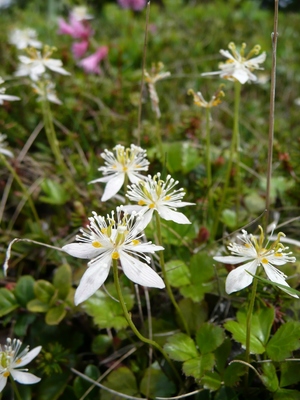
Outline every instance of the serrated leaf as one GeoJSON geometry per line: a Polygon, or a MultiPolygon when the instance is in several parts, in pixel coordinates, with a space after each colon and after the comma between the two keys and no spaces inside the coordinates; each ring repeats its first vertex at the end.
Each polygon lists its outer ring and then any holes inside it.
{"type": "Polygon", "coordinates": [[[19,305],[15,296],[13,292],[5,288],[1,288],[0,291],[0,317],[4,316],[4,315],[8,314],[14,310],[19,307],[19,305]]]}
{"type": "Polygon", "coordinates": [[[240,381],[240,377],[244,375],[246,372],[246,366],[243,364],[236,362],[232,362],[226,369],[224,373],[224,380],[225,386],[233,387],[234,386],[240,381]]]}
{"type": "Polygon", "coordinates": [[[199,353],[198,352],[195,344],[193,340],[187,335],[183,333],[177,333],[168,339],[164,347],[165,350],[170,357],[171,358],[177,361],[185,361],[197,357],[199,353]]]}
{"type": "Polygon", "coordinates": [[[58,298],[63,300],[67,297],[71,287],[72,283],[72,273],[71,268],[69,264],[63,264],[55,271],[53,281],[53,286],[57,289],[58,293],[58,298]]]}
{"type": "Polygon", "coordinates": [[[273,400],[299,400],[299,392],[298,390],[280,389],[274,394],[273,400]]]}
{"type": "Polygon", "coordinates": [[[46,304],[50,303],[51,300],[55,292],[55,289],[53,285],[49,282],[45,280],[39,280],[35,282],[34,287],[34,293],[37,299],[46,304]]]}
{"type": "Polygon", "coordinates": [[[205,389],[209,389],[210,390],[215,391],[219,389],[222,383],[222,380],[220,374],[214,371],[215,372],[206,372],[204,376],[202,377],[201,382],[205,389]]]}
{"type": "MultiPolygon", "coordinates": [[[[246,346],[246,327],[240,324],[239,322],[235,321],[227,321],[224,325],[225,329],[232,333],[234,339],[238,342],[245,346],[246,346]]],[[[265,352],[265,348],[262,344],[256,337],[251,334],[250,335],[250,352],[257,354],[261,354],[265,352]]]]}
{"type": "Polygon", "coordinates": [[[223,342],[225,338],[225,334],[222,328],[214,325],[210,323],[204,323],[199,329],[196,334],[196,342],[201,354],[205,354],[210,353],[217,349],[223,342]]]}
{"type": "Polygon", "coordinates": [[[201,356],[185,361],[182,368],[184,373],[188,376],[192,376],[196,379],[201,379],[205,372],[210,370],[214,367],[215,361],[214,355],[211,353],[208,354],[205,354],[201,356]]]}
{"type": "Polygon", "coordinates": [[[288,361],[286,362],[280,363],[280,387],[283,387],[298,383],[300,380],[300,362],[288,361]]]}
{"type": "Polygon", "coordinates": [[[27,303],[34,298],[34,285],[35,281],[33,277],[29,275],[24,275],[19,278],[15,288],[14,293],[19,303],[22,307],[26,307],[27,303]]]}
{"type": "MultiPolygon", "coordinates": [[[[114,371],[113,371],[103,383],[103,385],[120,393],[132,396],[139,397],[139,389],[138,391],[136,380],[134,375],[130,369],[126,367],[121,367],[114,371]]],[[[107,391],[101,390],[101,400],[123,400],[123,398],[115,394],[110,393],[107,391]]]]}
{"type": "MultiPolygon", "coordinates": [[[[84,301],[83,307],[88,314],[94,318],[94,322],[101,328],[114,328],[118,330],[127,327],[127,321],[123,315],[123,311],[120,303],[116,301],[112,298],[108,296],[104,291],[98,290],[98,291],[85,302],[84,301]]],[[[127,308],[130,311],[134,304],[132,295],[130,291],[127,287],[123,287],[122,291],[127,308]]],[[[117,298],[116,290],[113,284],[109,284],[105,287],[112,297],[117,298]]]]}
{"type": "Polygon", "coordinates": [[[174,383],[165,375],[158,364],[159,363],[155,363],[149,368],[147,368],[145,373],[141,381],[140,386],[140,390],[142,394],[146,396],[146,398],[167,397],[174,395],[176,391],[176,387],[174,383]]]}
{"type": "Polygon", "coordinates": [[[179,260],[174,260],[170,261],[165,265],[169,282],[171,286],[176,287],[176,288],[184,286],[190,284],[190,273],[189,269],[185,263],[183,261],[179,260]]]}
{"type": "Polygon", "coordinates": [[[67,313],[66,308],[64,304],[60,304],[60,305],[53,307],[50,308],[47,312],[45,318],[46,323],[49,325],[56,325],[60,323],[62,321],[66,314],[67,313]]]}
{"type": "Polygon", "coordinates": [[[226,338],[222,345],[216,349],[214,353],[216,360],[216,367],[218,371],[222,374],[223,374],[226,364],[227,366],[227,361],[229,357],[231,352],[232,344],[231,340],[228,338],[226,338]]]}
{"type": "Polygon", "coordinates": [[[184,317],[191,332],[195,332],[207,319],[208,311],[208,307],[205,301],[195,303],[190,298],[184,298],[179,301],[178,305],[184,317]]]}
{"type": "Polygon", "coordinates": [[[274,392],[278,389],[279,385],[278,379],[274,365],[271,363],[263,363],[262,366],[263,374],[261,375],[261,379],[264,384],[269,391],[274,392]]]}
{"type": "Polygon", "coordinates": [[[300,348],[300,323],[295,321],[289,321],[280,327],[268,343],[266,349],[268,356],[274,361],[282,361],[291,356],[291,352],[300,348]]]}

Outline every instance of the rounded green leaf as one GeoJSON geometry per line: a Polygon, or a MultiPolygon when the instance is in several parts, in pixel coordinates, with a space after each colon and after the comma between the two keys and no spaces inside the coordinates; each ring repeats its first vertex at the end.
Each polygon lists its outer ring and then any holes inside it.
{"type": "Polygon", "coordinates": [[[71,287],[72,283],[72,273],[71,268],[69,264],[64,264],[55,270],[53,281],[53,286],[57,289],[58,293],[58,298],[63,300],[67,297],[71,287]]]}
{"type": "Polygon", "coordinates": [[[185,263],[183,261],[179,260],[173,260],[167,263],[166,264],[166,269],[169,282],[172,286],[177,288],[190,284],[190,273],[189,269],[185,263]]]}
{"type": "Polygon", "coordinates": [[[97,354],[105,354],[105,353],[112,345],[112,339],[110,336],[102,334],[100,334],[94,338],[92,345],[92,351],[97,354]]]}
{"type": "Polygon", "coordinates": [[[26,307],[27,303],[34,298],[34,285],[35,281],[33,277],[29,275],[25,275],[20,277],[18,281],[14,290],[14,293],[17,299],[22,307],[26,307]]]}
{"type": "Polygon", "coordinates": [[[195,344],[193,340],[187,335],[183,333],[178,333],[169,338],[168,338],[167,342],[164,347],[165,350],[171,358],[177,361],[185,361],[196,357],[199,355],[195,344]]]}
{"type": "Polygon", "coordinates": [[[63,319],[65,316],[67,312],[64,304],[60,304],[60,305],[50,308],[47,312],[45,318],[46,323],[49,325],[56,325],[60,323],[63,319]]]}
{"type": "Polygon", "coordinates": [[[42,302],[46,303],[46,304],[50,303],[51,300],[55,292],[55,288],[54,287],[51,283],[45,280],[39,280],[35,282],[34,287],[34,293],[37,298],[38,299],[42,302]]]}
{"type": "Polygon", "coordinates": [[[145,374],[142,379],[140,386],[140,390],[142,394],[146,396],[146,398],[167,397],[174,395],[176,391],[176,387],[174,383],[165,375],[158,364],[159,363],[154,363],[151,367],[146,370],[145,374]]]}
{"type": "Polygon", "coordinates": [[[49,305],[43,302],[42,302],[38,299],[33,299],[27,303],[27,309],[32,312],[47,312],[49,308],[49,305]]]}
{"type": "Polygon", "coordinates": [[[0,317],[1,317],[11,312],[17,308],[19,307],[19,305],[15,296],[13,292],[5,288],[1,288],[0,291],[0,317]]]}
{"type": "Polygon", "coordinates": [[[210,354],[206,354],[202,356],[199,356],[190,360],[185,361],[183,364],[183,372],[188,376],[192,376],[196,379],[201,379],[204,374],[205,371],[213,370],[212,369],[214,366],[215,360],[214,356],[211,352],[210,354]]]}
{"type": "MultiPolygon", "coordinates": [[[[113,371],[103,383],[103,385],[120,393],[130,395],[136,397],[140,397],[139,392],[134,374],[129,368],[125,367],[121,367],[114,371],[113,371]]],[[[111,400],[112,398],[115,400],[123,398],[104,390],[101,390],[101,400],[111,400]]]]}
{"type": "Polygon", "coordinates": [[[218,348],[222,344],[225,339],[225,334],[222,328],[214,325],[210,323],[206,323],[201,326],[197,332],[196,337],[196,342],[198,346],[201,353],[206,354],[212,352],[218,348]]]}

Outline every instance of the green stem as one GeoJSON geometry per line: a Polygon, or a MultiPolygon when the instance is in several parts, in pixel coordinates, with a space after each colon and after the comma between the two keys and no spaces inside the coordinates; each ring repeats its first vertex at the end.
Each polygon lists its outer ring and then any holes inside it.
{"type": "Polygon", "coordinates": [[[143,342],[152,346],[158,350],[163,356],[166,360],[174,372],[179,381],[181,380],[179,375],[172,362],[167,354],[159,344],[153,340],[147,338],[142,335],[138,330],[132,320],[130,314],[127,309],[122,292],[119,279],[118,272],[118,261],[114,259],[113,262],[113,269],[114,281],[118,296],[118,298],[122,308],[124,316],[128,324],[136,336],[143,342]]]}
{"type": "Polygon", "coordinates": [[[2,154],[0,154],[0,158],[6,167],[10,172],[22,190],[27,199],[33,215],[37,223],[38,222],[39,224],[40,221],[35,207],[30,194],[27,189],[22,182],[15,170],[6,159],[2,154]]]}
{"type": "Polygon", "coordinates": [[[22,400],[22,399],[19,392],[16,384],[13,378],[10,375],[10,379],[11,383],[15,396],[17,399],[18,400],[22,400]]]}
{"type": "Polygon", "coordinates": [[[162,140],[161,135],[161,128],[159,120],[159,118],[156,118],[155,130],[157,142],[160,159],[161,163],[164,164],[164,156],[162,140]]]}
{"type": "MultiPolygon", "coordinates": [[[[247,314],[246,323],[246,345],[245,360],[249,365],[250,361],[250,345],[251,327],[252,317],[255,299],[256,295],[257,287],[257,282],[258,282],[256,278],[253,278],[252,290],[251,295],[250,301],[247,314]]],[[[247,367],[247,377],[248,375],[248,371],[249,369],[247,367]]],[[[248,380],[248,377],[245,378],[248,380]]]]}
{"type": "MultiPolygon", "coordinates": [[[[171,287],[169,283],[165,266],[164,255],[163,251],[160,251],[160,263],[164,280],[166,286],[167,292],[170,298],[172,303],[176,310],[183,324],[185,330],[188,335],[190,336],[190,331],[187,323],[183,315],[181,310],[178,305],[174,297],[171,287]]],[[[158,243],[161,247],[162,245],[161,226],[160,217],[157,211],[156,214],[156,226],[158,241],[158,243]]]]}
{"type": "Polygon", "coordinates": [[[210,113],[210,109],[208,106],[206,109],[206,167],[207,177],[208,197],[208,210],[207,215],[211,210],[212,212],[211,201],[211,194],[212,178],[211,167],[210,146],[210,117],[211,119],[210,113]]]}
{"type": "Polygon", "coordinates": [[[236,208],[237,220],[237,224],[239,224],[240,204],[241,187],[240,166],[240,146],[239,123],[239,110],[240,106],[241,84],[238,80],[235,83],[235,92],[234,115],[233,136],[235,143],[235,150],[236,172],[236,187],[237,191],[236,198],[236,208]]]}
{"type": "Polygon", "coordinates": [[[239,200],[240,178],[239,155],[239,108],[240,100],[241,86],[240,82],[235,82],[235,94],[234,113],[233,134],[231,142],[229,159],[228,163],[225,177],[225,181],[220,202],[217,213],[212,230],[211,235],[211,240],[215,240],[214,239],[217,233],[220,217],[224,207],[224,203],[226,198],[230,181],[230,177],[234,158],[236,158],[237,178],[237,188],[238,192],[237,201],[237,217],[239,213],[239,200]]]}

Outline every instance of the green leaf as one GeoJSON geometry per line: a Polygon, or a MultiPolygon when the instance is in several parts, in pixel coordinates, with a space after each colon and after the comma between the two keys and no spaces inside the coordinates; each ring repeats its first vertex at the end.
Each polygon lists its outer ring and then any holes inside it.
{"type": "Polygon", "coordinates": [[[37,299],[33,299],[27,303],[27,309],[32,312],[47,312],[49,308],[49,305],[37,299]]]}
{"type": "Polygon", "coordinates": [[[204,376],[202,377],[201,382],[203,385],[205,389],[209,389],[210,390],[215,391],[219,389],[222,383],[222,380],[220,374],[214,371],[215,372],[206,372],[204,376]]]}
{"type": "Polygon", "coordinates": [[[173,142],[171,143],[163,143],[163,149],[167,156],[166,160],[167,162],[167,167],[170,173],[181,171],[185,174],[198,166],[200,162],[199,154],[196,148],[189,142],[173,142]]]}
{"type": "Polygon", "coordinates": [[[291,287],[280,284],[269,280],[261,277],[257,275],[254,275],[249,272],[248,272],[250,275],[256,278],[260,281],[267,285],[270,285],[280,289],[289,294],[296,295],[299,297],[300,297],[300,291],[297,290],[291,287]]]}
{"type": "Polygon", "coordinates": [[[165,265],[169,282],[172,286],[177,288],[190,284],[190,273],[189,269],[185,263],[183,261],[179,260],[174,260],[170,261],[165,265]]]}
{"type": "Polygon", "coordinates": [[[183,333],[177,333],[168,339],[164,347],[165,350],[171,358],[177,361],[185,361],[194,358],[198,356],[198,352],[195,344],[193,340],[187,335],[183,333]]]}
{"type": "Polygon", "coordinates": [[[58,293],[58,298],[64,300],[68,296],[72,283],[72,273],[71,268],[69,264],[64,264],[58,268],[55,272],[53,280],[53,284],[56,289],[57,289],[58,293]]]}
{"type": "Polygon", "coordinates": [[[182,298],[178,304],[191,332],[195,332],[207,319],[208,312],[208,308],[206,302],[204,301],[195,303],[190,299],[186,298],[182,298]]]}
{"type": "Polygon", "coordinates": [[[274,394],[273,400],[299,400],[299,392],[298,390],[280,389],[274,394]]]}
{"type": "MultiPolygon", "coordinates": [[[[122,308],[119,302],[116,301],[110,297],[104,292],[99,290],[83,304],[83,307],[87,313],[94,318],[94,322],[101,328],[113,328],[118,330],[127,327],[127,322],[123,314],[122,308]]],[[[130,311],[134,303],[132,295],[129,288],[123,286],[122,291],[127,308],[130,311]]],[[[116,290],[113,284],[109,284],[105,287],[112,297],[117,298],[116,290]]]]}
{"type": "Polygon", "coordinates": [[[269,391],[274,392],[278,389],[279,385],[278,379],[274,365],[271,363],[263,363],[262,366],[263,373],[261,376],[261,378],[264,384],[269,391]]]}
{"type": "Polygon", "coordinates": [[[164,374],[157,362],[155,362],[151,367],[147,368],[145,373],[141,381],[140,386],[140,390],[142,394],[146,396],[146,398],[167,397],[174,395],[176,391],[176,387],[174,383],[164,374]]]}
{"type": "Polygon", "coordinates": [[[19,278],[15,288],[14,293],[19,303],[22,307],[26,307],[27,303],[34,298],[34,285],[35,281],[33,277],[29,275],[24,275],[19,278]]]}
{"type": "Polygon", "coordinates": [[[53,285],[49,282],[45,280],[39,280],[35,282],[34,287],[34,292],[37,299],[46,304],[49,304],[52,298],[55,293],[55,289],[53,285]]]}
{"type": "Polygon", "coordinates": [[[28,328],[36,319],[36,315],[31,313],[24,313],[20,315],[19,315],[14,326],[14,333],[16,337],[25,337],[25,336],[27,333],[28,328]]]}
{"type": "Polygon", "coordinates": [[[1,288],[0,291],[0,317],[4,316],[4,315],[8,314],[14,310],[19,307],[19,305],[17,301],[13,292],[5,288],[1,288]]]}
{"type": "MultiPolygon", "coordinates": [[[[121,367],[114,371],[113,371],[103,383],[103,385],[107,387],[123,394],[139,397],[139,392],[137,386],[136,380],[134,375],[130,369],[126,367],[121,367]]],[[[117,395],[101,389],[101,400],[123,400],[123,398],[117,395]]]]}
{"type": "Polygon", "coordinates": [[[235,211],[229,209],[225,209],[222,211],[221,220],[227,227],[234,229],[237,225],[237,216],[235,211]]]}
{"type": "Polygon", "coordinates": [[[226,369],[224,373],[224,382],[225,386],[233,387],[234,386],[240,381],[240,377],[244,375],[246,372],[246,366],[243,364],[236,362],[232,362],[226,369]]]}
{"type": "Polygon", "coordinates": [[[60,305],[50,308],[47,312],[45,318],[46,323],[49,325],[56,325],[60,323],[63,319],[65,316],[67,312],[66,309],[65,304],[60,304],[60,305]]]}
{"type": "Polygon", "coordinates": [[[206,354],[212,352],[220,346],[223,342],[225,338],[225,334],[222,328],[214,325],[210,323],[206,323],[201,326],[196,335],[196,342],[201,354],[206,354]]]}
{"type": "MultiPolygon", "coordinates": [[[[76,377],[73,386],[77,399],[82,398],[88,389],[91,387],[92,383],[87,381],[80,377],[76,377]]],[[[87,366],[84,371],[84,374],[88,377],[96,381],[99,378],[100,374],[99,370],[96,366],[92,365],[87,365],[87,366]]],[[[94,387],[92,391],[86,396],[84,398],[87,400],[94,400],[97,393],[99,393],[99,389],[98,387],[94,387]]],[[[99,395],[96,397],[99,398],[99,395]]]]}
{"type": "Polygon", "coordinates": [[[49,179],[44,179],[42,183],[41,182],[41,187],[45,194],[45,196],[41,196],[40,195],[39,200],[45,203],[56,205],[62,205],[66,203],[66,202],[69,198],[69,194],[61,184],[53,180],[49,179]]]}
{"type": "Polygon", "coordinates": [[[184,297],[191,298],[195,302],[199,302],[204,298],[204,294],[212,291],[214,286],[213,280],[215,277],[215,273],[210,255],[205,252],[199,252],[191,258],[190,269],[190,278],[191,284],[180,288],[180,292],[184,297]]]}
{"type": "Polygon", "coordinates": [[[215,361],[214,355],[211,353],[208,354],[205,354],[201,356],[185,361],[182,368],[184,373],[188,376],[192,376],[196,379],[201,379],[205,372],[210,370],[214,367],[215,361]]]}
{"type": "Polygon", "coordinates": [[[300,363],[298,362],[292,361],[288,361],[286,362],[280,363],[280,372],[281,370],[280,379],[280,387],[283,387],[298,383],[300,380],[300,363]]]}
{"type": "Polygon", "coordinates": [[[299,349],[300,343],[299,341],[300,337],[300,323],[296,321],[289,321],[280,327],[268,343],[266,349],[268,356],[274,361],[282,361],[291,356],[291,352],[295,350],[299,349]]]}
{"type": "Polygon", "coordinates": [[[37,386],[37,398],[40,400],[55,400],[59,399],[63,392],[70,378],[70,372],[66,371],[58,374],[54,374],[49,377],[44,377],[41,381],[37,386]]]}
{"type": "Polygon", "coordinates": [[[226,338],[222,345],[216,349],[214,353],[216,360],[216,367],[218,371],[222,374],[224,373],[225,367],[227,365],[227,361],[230,355],[232,346],[231,340],[228,338],[226,338]]]}
{"type": "Polygon", "coordinates": [[[98,334],[94,339],[92,343],[92,350],[95,354],[99,354],[100,355],[105,354],[108,349],[112,346],[112,339],[110,336],[102,334],[98,334]]]}

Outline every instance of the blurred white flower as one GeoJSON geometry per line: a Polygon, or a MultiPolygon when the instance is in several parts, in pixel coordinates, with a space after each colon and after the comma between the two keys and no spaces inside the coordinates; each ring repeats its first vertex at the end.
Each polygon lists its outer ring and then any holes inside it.
{"type": "Polygon", "coordinates": [[[244,52],[245,52],[246,45],[244,42],[239,53],[235,45],[232,41],[228,46],[231,52],[231,53],[227,50],[220,50],[221,55],[229,59],[224,63],[219,64],[220,71],[210,72],[201,74],[202,76],[213,75],[218,75],[222,78],[233,81],[238,80],[242,85],[249,81],[257,81],[257,77],[251,72],[254,70],[259,70],[264,69],[258,66],[265,61],[266,57],[266,53],[264,52],[256,57],[252,57],[260,52],[261,47],[257,45],[245,56],[244,52]]]}
{"type": "Polygon", "coordinates": [[[77,6],[72,9],[71,14],[77,21],[83,21],[91,19],[95,18],[90,14],[88,12],[87,7],[83,6],[77,6]]]}
{"type": "Polygon", "coordinates": [[[188,90],[188,94],[193,96],[194,102],[194,104],[198,106],[198,107],[207,108],[211,108],[217,106],[223,101],[221,100],[225,95],[222,89],[220,88],[224,85],[221,85],[220,87],[212,97],[210,101],[208,102],[205,100],[201,92],[196,93],[191,89],[188,90]]]}
{"type": "MultiPolygon", "coordinates": [[[[15,101],[20,100],[20,98],[16,96],[8,95],[5,94],[6,90],[3,86],[1,89],[0,87],[0,105],[2,105],[4,101],[15,101]]],[[[0,76],[0,84],[4,83],[4,81],[0,76]]]]}
{"type": "Polygon", "coordinates": [[[5,141],[6,137],[6,135],[0,133],[0,154],[2,154],[9,157],[13,157],[13,153],[6,148],[7,146],[5,141]]]}
{"type": "Polygon", "coordinates": [[[138,203],[138,205],[128,206],[124,206],[124,209],[130,212],[134,211],[144,216],[143,217],[143,229],[148,225],[152,218],[154,210],[156,210],[162,219],[174,221],[179,224],[189,224],[191,223],[185,215],[177,211],[177,209],[188,205],[194,205],[194,203],[184,202],[181,201],[185,194],[184,189],[182,188],[174,190],[174,188],[179,182],[174,180],[170,175],[167,176],[166,181],[161,180],[161,174],[159,173],[153,177],[148,176],[145,181],[141,181],[128,187],[127,197],[132,201],[138,203]]]}
{"type": "Polygon", "coordinates": [[[134,215],[128,216],[124,211],[122,207],[118,207],[116,213],[113,212],[105,218],[98,215],[94,212],[93,217],[89,218],[90,222],[86,229],[81,229],[81,234],[76,237],[78,242],[63,246],[62,250],[71,255],[78,258],[91,260],[88,264],[88,268],[84,274],[76,291],[74,300],[76,305],[84,301],[95,293],[98,289],[106,280],[113,260],[119,260],[124,273],[133,282],[144,286],[160,288],[165,288],[163,280],[149,265],[151,259],[143,253],[153,253],[156,251],[163,250],[163,247],[154,245],[150,242],[144,243],[140,240],[142,236],[141,216],[134,215]]]}
{"type": "MultiPolygon", "coordinates": [[[[242,263],[242,265],[236,268],[229,273],[226,280],[226,292],[229,294],[243,289],[251,284],[254,278],[246,271],[248,271],[253,275],[255,275],[258,267],[262,266],[268,278],[275,283],[277,283],[289,287],[285,280],[286,275],[276,268],[274,265],[278,266],[283,265],[289,262],[293,263],[296,261],[296,257],[291,257],[291,252],[287,253],[283,252],[289,248],[283,246],[280,242],[281,236],[286,236],[282,233],[279,233],[276,240],[267,249],[268,245],[264,243],[265,240],[263,230],[259,225],[261,233],[259,239],[248,233],[244,230],[242,230],[242,235],[236,237],[241,241],[238,243],[231,243],[227,246],[232,255],[230,256],[215,256],[214,259],[219,262],[233,265],[242,263]]],[[[287,293],[294,297],[299,297],[286,290],[287,293]]]]}
{"type": "Polygon", "coordinates": [[[15,73],[15,76],[29,76],[32,80],[36,81],[40,79],[41,75],[45,73],[47,69],[59,73],[63,75],[71,75],[62,66],[63,64],[61,60],[57,59],[49,58],[52,54],[54,49],[48,46],[44,46],[43,52],[37,51],[36,49],[32,48],[27,49],[29,56],[20,55],[19,59],[21,63],[19,67],[15,73]]]}
{"type": "Polygon", "coordinates": [[[135,183],[142,179],[147,178],[139,172],[148,170],[149,162],[146,158],[147,151],[141,148],[132,144],[129,149],[121,145],[117,145],[114,149],[115,154],[107,149],[100,155],[105,161],[105,166],[98,169],[103,172],[106,177],[95,179],[89,183],[102,182],[107,182],[101,201],[105,201],[113,197],[121,188],[124,183],[126,174],[131,183],[135,183]]]}
{"type": "Polygon", "coordinates": [[[0,9],[7,8],[11,6],[13,2],[12,0],[0,0],[0,9]]]}
{"type": "Polygon", "coordinates": [[[162,71],[164,67],[163,63],[160,62],[156,64],[152,64],[151,72],[149,74],[146,70],[144,71],[145,77],[145,81],[147,82],[148,86],[149,94],[151,102],[152,109],[155,113],[157,118],[160,118],[161,114],[159,106],[159,98],[155,87],[155,83],[160,80],[164,79],[170,76],[170,72],[162,72],[162,71]]]}
{"type": "Polygon", "coordinates": [[[12,379],[22,384],[33,384],[38,382],[42,379],[30,373],[29,373],[27,369],[19,368],[26,365],[34,359],[38,355],[41,350],[41,346],[36,347],[29,352],[29,345],[22,351],[20,351],[22,344],[21,340],[7,338],[6,343],[3,347],[0,344],[0,393],[3,390],[7,382],[7,378],[11,375],[12,379]]]}
{"type": "Polygon", "coordinates": [[[58,99],[56,92],[54,83],[50,81],[39,81],[36,83],[32,82],[31,86],[36,94],[38,95],[37,101],[42,101],[46,99],[51,102],[60,105],[63,103],[58,99]]]}
{"type": "Polygon", "coordinates": [[[9,43],[17,47],[17,49],[24,49],[28,47],[32,47],[38,49],[42,47],[42,43],[41,42],[37,40],[37,34],[35,30],[31,28],[27,28],[23,29],[14,29],[10,32],[9,37],[9,43]]]}

